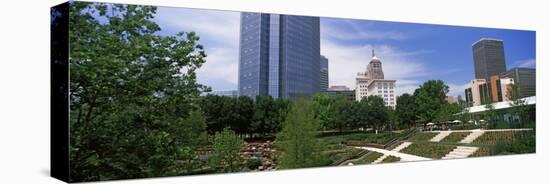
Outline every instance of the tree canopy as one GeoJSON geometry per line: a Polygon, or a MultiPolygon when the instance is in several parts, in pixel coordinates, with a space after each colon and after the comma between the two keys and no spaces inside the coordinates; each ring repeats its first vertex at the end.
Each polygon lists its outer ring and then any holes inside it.
{"type": "Polygon", "coordinates": [[[185,162],[196,156],[194,151],[202,138],[205,126],[197,105],[199,94],[209,88],[197,83],[195,71],[205,62],[206,55],[202,46],[198,43],[199,37],[193,32],[181,32],[173,36],[161,36],[156,33],[161,29],[153,20],[157,7],[130,5],[81,2],[70,2],[69,16],[70,68],[70,150],[71,181],[83,181],[177,175],[188,172],[190,168],[180,167],[176,163],[185,162]]]}
{"type": "Polygon", "coordinates": [[[436,114],[443,104],[447,103],[446,99],[446,95],[449,91],[449,87],[441,80],[429,80],[423,84],[417,89],[415,90],[414,95],[416,107],[416,116],[418,121],[421,122],[426,123],[434,121],[436,118],[436,114]]]}

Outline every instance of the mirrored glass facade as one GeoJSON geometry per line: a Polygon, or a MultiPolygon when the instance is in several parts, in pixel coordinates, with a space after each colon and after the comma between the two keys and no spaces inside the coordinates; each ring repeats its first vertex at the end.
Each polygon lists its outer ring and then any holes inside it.
{"type": "Polygon", "coordinates": [[[269,95],[275,98],[291,98],[301,96],[308,96],[320,91],[320,44],[319,17],[294,16],[270,14],[248,13],[241,13],[239,69],[239,95],[254,97],[258,95],[269,95]]]}

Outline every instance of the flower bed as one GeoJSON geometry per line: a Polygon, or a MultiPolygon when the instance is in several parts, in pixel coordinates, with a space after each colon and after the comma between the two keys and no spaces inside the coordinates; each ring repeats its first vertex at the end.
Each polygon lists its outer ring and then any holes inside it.
{"type": "Polygon", "coordinates": [[[488,148],[484,147],[480,147],[478,150],[468,157],[477,157],[490,156],[491,154],[491,150],[488,148]]]}
{"type": "Polygon", "coordinates": [[[454,149],[456,146],[452,145],[433,143],[427,143],[429,142],[421,143],[416,143],[416,142],[400,151],[401,152],[405,153],[429,158],[440,159],[454,149]]]}
{"type": "Polygon", "coordinates": [[[462,140],[472,132],[453,132],[442,140],[439,142],[450,143],[457,143],[462,140]]]}
{"type": "Polygon", "coordinates": [[[472,144],[477,144],[494,145],[498,142],[497,141],[507,142],[511,142],[514,140],[515,134],[518,132],[514,131],[501,131],[499,132],[486,132],[481,136],[472,142],[472,144]]]}

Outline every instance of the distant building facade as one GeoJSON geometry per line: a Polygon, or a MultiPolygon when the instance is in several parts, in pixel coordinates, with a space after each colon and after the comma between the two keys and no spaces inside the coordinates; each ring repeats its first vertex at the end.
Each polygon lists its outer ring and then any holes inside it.
{"type": "Polygon", "coordinates": [[[241,13],[239,56],[239,80],[238,87],[239,95],[249,96],[253,98],[259,95],[269,95],[275,98],[291,98],[297,96],[308,96],[320,91],[320,21],[318,17],[296,16],[258,13],[241,13]]]}
{"type": "Polygon", "coordinates": [[[383,98],[386,106],[391,106],[389,107],[395,108],[396,102],[397,97],[395,96],[396,86],[396,80],[390,80],[384,79],[384,75],[381,61],[375,55],[373,51],[371,60],[367,66],[367,70],[365,72],[361,72],[357,73],[356,82],[355,95],[356,101],[359,101],[365,97],[373,95],[379,96],[383,98]]]}
{"type": "Polygon", "coordinates": [[[330,96],[335,96],[340,95],[344,96],[351,101],[354,101],[355,99],[355,90],[352,90],[345,86],[341,85],[334,85],[336,86],[331,86],[331,87],[327,89],[326,94],[330,96]]]}
{"type": "Polygon", "coordinates": [[[320,89],[321,91],[325,91],[328,89],[329,85],[329,69],[328,58],[324,57],[326,56],[321,55],[320,58],[320,89]]]}
{"type": "Polygon", "coordinates": [[[489,92],[489,88],[485,79],[475,79],[471,81],[470,80],[469,87],[465,89],[466,103],[470,106],[477,106],[483,104],[484,100],[488,100],[490,96],[489,92]]]}
{"type": "Polygon", "coordinates": [[[452,96],[448,96],[447,95],[446,100],[449,104],[458,103],[458,101],[456,97],[452,96]]]}
{"type": "Polygon", "coordinates": [[[509,70],[508,71],[501,74],[502,77],[509,78],[513,79],[513,81],[519,88],[519,95],[521,98],[533,96],[536,96],[536,69],[534,68],[521,68],[517,67],[509,70]]]}
{"type": "Polygon", "coordinates": [[[202,96],[210,95],[225,96],[234,97],[238,97],[238,90],[225,90],[223,91],[214,91],[202,94],[202,96]]]}

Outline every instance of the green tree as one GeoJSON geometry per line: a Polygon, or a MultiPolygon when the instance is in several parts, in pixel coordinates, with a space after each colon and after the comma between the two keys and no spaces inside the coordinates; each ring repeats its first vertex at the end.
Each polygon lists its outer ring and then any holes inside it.
{"type": "Polygon", "coordinates": [[[252,127],[253,132],[264,136],[271,131],[273,127],[277,122],[277,113],[278,113],[274,107],[274,99],[270,96],[257,96],[254,107],[254,113],[252,127]]]}
{"type": "Polygon", "coordinates": [[[526,101],[521,95],[521,90],[519,86],[520,85],[512,84],[512,87],[508,94],[508,98],[512,101],[510,104],[512,106],[510,109],[510,114],[514,115],[514,116],[518,117],[519,123],[521,127],[523,127],[524,121],[529,119],[528,116],[528,112],[529,108],[526,101]]]}
{"type": "Polygon", "coordinates": [[[361,101],[365,101],[368,106],[368,120],[373,127],[376,133],[389,121],[389,117],[385,103],[383,98],[379,96],[374,95],[363,98],[361,101]]]}
{"type": "Polygon", "coordinates": [[[496,113],[495,107],[490,97],[488,97],[482,100],[482,104],[484,104],[485,112],[484,111],[485,120],[489,122],[487,123],[494,124],[496,123],[495,119],[496,113]]]}
{"type": "Polygon", "coordinates": [[[325,94],[317,94],[313,96],[312,100],[315,118],[319,120],[322,128],[326,130],[329,126],[330,120],[330,115],[329,113],[331,109],[332,102],[332,98],[329,96],[325,94]]]}
{"type": "Polygon", "coordinates": [[[269,129],[268,127],[270,133],[276,133],[280,131],[281,129],[281,122],[282,122],[286,119],[286,115],[287,115],[290,108],[289,108],[292,103],[290,100],[282,98],[279,98],[274,101],[275,112],[277,112],[273,115],[277,116],[273,119],[275,119],[269,127],[269,129]]]}
{"type": "Polygon", "coordinates": [[[161,36],[157,34],[160,28],[153,20],[157,7],[144,6],[80,2],[70,2],[69,17],[69,47],[70,83],[69,87],[70,101],[70,174],[72,182],[84,181],[177,175],[185,174],[190,168],[180,167],[179,163],[188,161],[193,155],[201,136],[188,137],[194,132],[202,135],[200,128],[184,128],[189,122],[200,122],[195,114],[189,112],[198,109],[199,94],[210,89],[197,83],[195,71],[205,62],[206,55],[202,46],[198,44],[199,37],[193,32],[181,32],[173,36],[161,36]]]}
{"type": "Polygon", "coordinates": [[[430,80],[421,85],[419,89],[415,89],[414,96],[416,107],[416,112],[417,120],[421,122],[426,123],[434,121],[436,117],[437,112],[443,104],[447,103],[446,100],[446,95],[449,91],[449,87],[441,80],[430,80]]]}
{"type": "Polygon", "coordinates": [[[353,114],[353,108],[350,107],[356,102],[352,102],[347,99],[343,96],[338,96],[334,98],[334,102],[331,106],[329,113],[330,114],[329,119],[327,126],[328,129],[332,129],[337,130],[341,132],[345,130],[350,129],[352,123],[353,125],[353,117],[358,115],[353,114]]]}
{"type": "Polygon", "coordinates": [[[320,125],[318,120],[314,118],[314,111],[311,102],[300,100],[293,104],[285,120],[282,124],[282,129],[277,136],[276,141],[280,148],[276,155],[280,158],[279,163],[279,167],[284,168],[302,168],[306,167],[319,166],[321,157],[322,143],[316,138],[320,125]]]}
{"type": "Polygon", "coordinates": [[[455,103],[451,104],[447,103],[443,103],[445,104],[442,104],[437,112],[434,120],[438,122],[446,122],[454,120],[457,118],[456,115],[457,114],[461,112],[462,108],[459,104],[455,103]]]}
{"type": "Polygon", "coordinates": [[[399,117],[397,115],[396,110],[390,107],[386,107],[386,109],[388,116],[388,125],[390,129],[390,133],[393,133],[393,130],[399,127],[399,117]]]}
{"type": "Polygon", "coordinates": [[[397,96],[396,108],[395,112],[400,122],[405,125],[409,127],[414,126],[416,118],[416,111],[415,113],[416,106],[415,101],[413,96],[407,93],[406,93],[402,95],[398,97],[397,96]]]}
{"type": "Polygon", "coordinates": [[[235,132],[228,128],[224,128],[221,132],[217,132],[214,136],[212,147],[212,153],[209,158],[209,162],[211,167],[220,169],[224,172],[234,172],[239,170],[240,160],[239,153],[245,142],[235,134],[235,132]]]}
{"type": "Polygon", "coordinates": [[[237,133],[242,135],[245,134],[249,133],[253,118],[254,114],[254,103],[252,99],[250,97],[246,96],[240,96],[234,100],[236,100],[235,107],[232,109],[236,112],[233,113],[235,117],[234,124],[234,129],[237,133]]]}

